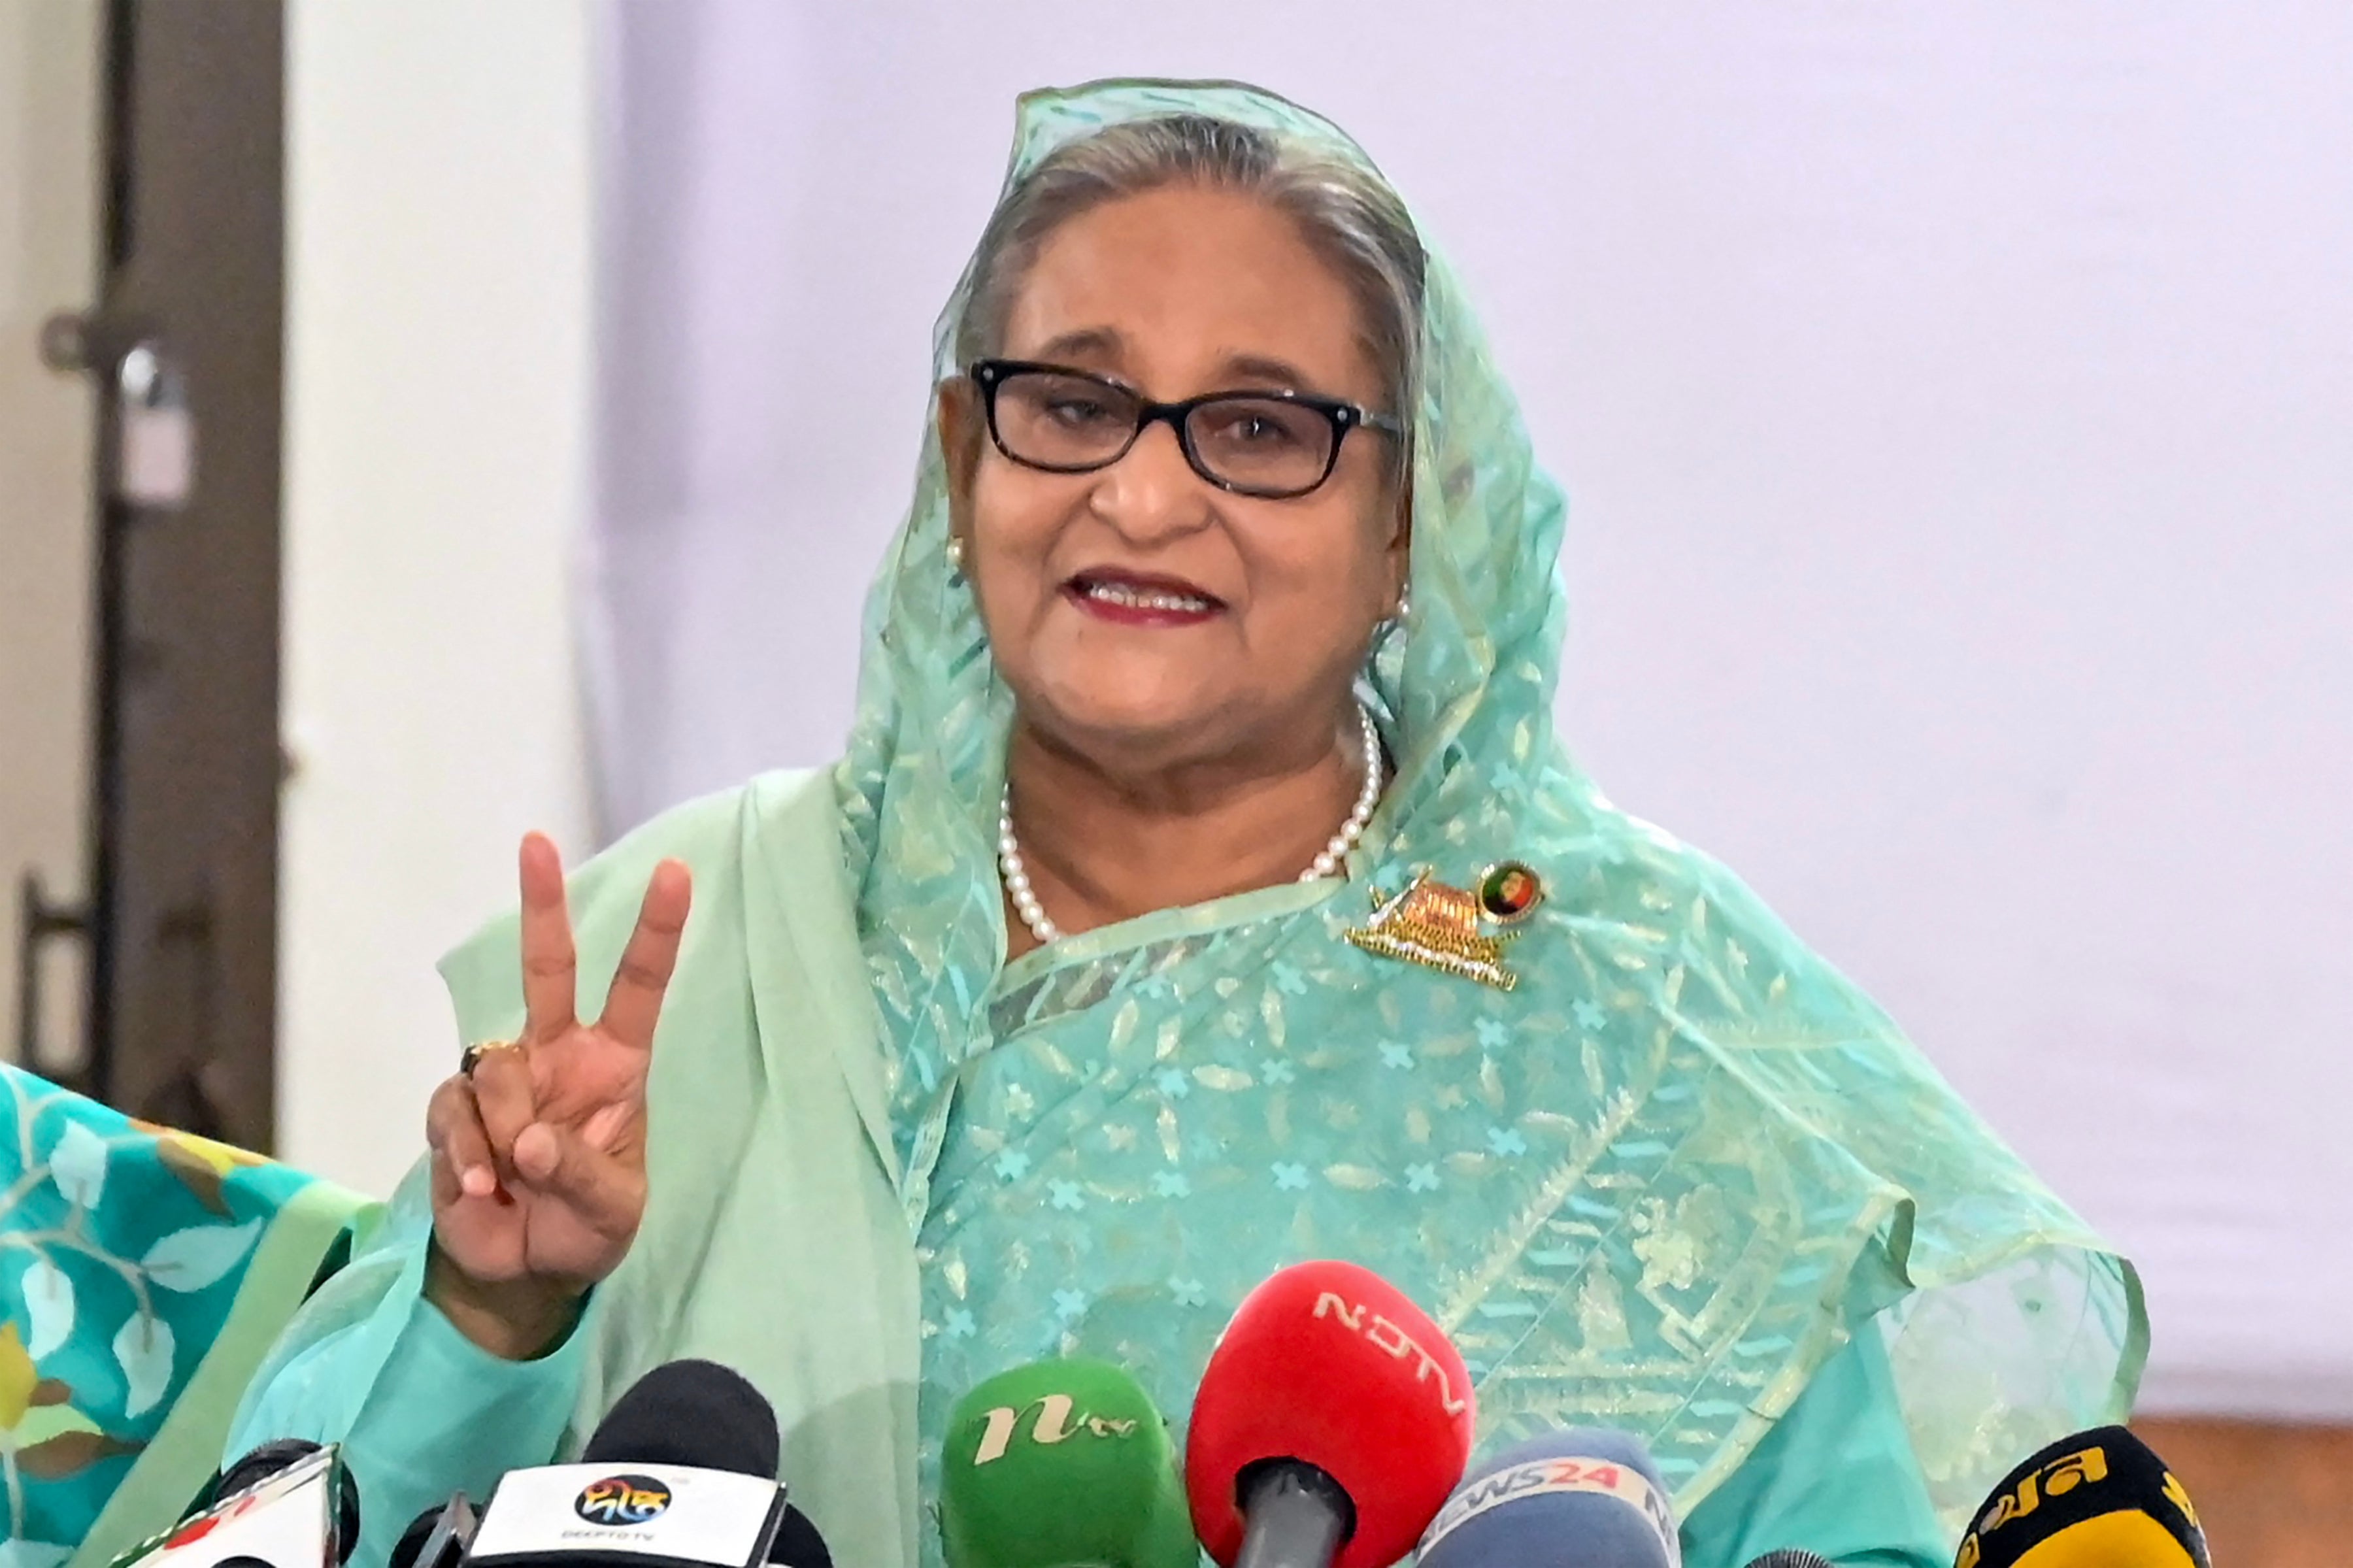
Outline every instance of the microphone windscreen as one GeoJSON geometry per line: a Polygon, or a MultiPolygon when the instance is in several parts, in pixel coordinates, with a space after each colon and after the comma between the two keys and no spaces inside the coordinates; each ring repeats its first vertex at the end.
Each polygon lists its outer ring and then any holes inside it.
{"type": "Polygon", "coordinates": [[[423,1556],[425,1545],[440,1526],[442,1508],[438,1505],[423,1510],[405,1530],[394,1545],[387,1559],[387,1568],[417,1568],[423,1556]]]}
{"type": "Polygon", "coordinates": [[[630,1387],[605,1415],[581,1453],[583,1464],[667,1464],[776,1479],[780,1458],[780,1433],[771,1404],[740,1373],[707,1360],[679,1360],[653,1368],[630,1387]]]}
{"type": "Polygon", "coordinates": [[[1213,1558],[1231,1568],[1247,1532],[1240,1500],[1245,1475],[1269,1460],[1292,1459],[1314,1467],[1336,1482],[1354,1509],[1354,1527],[1335,1558],[1336,1568],[1386,1568],[1409,1552],[1461,1474],[1469,1455],[1475,1411],[1470,1377],[1458,1352],[1436,1324],[1400,1291],[1369,1269],[1341,1261],[1296,1264],[1271,1276],[1245,1299],[1209,1357],[1194,1405],[1187,1439],[1185,1473],[1195,1530],[1213,1558]]]}
{"type": "Polygon", "coordinates": [[[1814,1552],[1799,1549],[1782,1549],[1768,1552],[1751,1561],[1746,1568],[1837,1568],[1828,1559],[1814,1552]]]}
{"type": "Polygon", "coordinates": [[[768,1554],[768,1562],[782,1568],[833,1568],[833,1561],[823,1537],[805,1513],[796,1506],[787,1504],[768,1554]]]}
{"type": "Polygon", "coordinates": [[[392,1548],[386,1568],[460,1568],[479,1520],[465,1493],[455,1493],[446,1503],[425,1509],[415,1518],[392,1548]]]}
{"type": "Polygon", "coordinates": [[[2186,1490],[2154,1452],[2123,1426],[2111,1426],[2082,1432],[2050,1445],[2020,1465],[1999,1483],[1961,1543],[1955,1568],[2211,1568],[2207,1544],[2186,1490]]]}
{"type": "Polygon", "coordinates": [[[1629,1433],[1581,1426],[1546,1434],[1504,1451],[1472,1472],[1439,1512],[1420,1542],[1419,1562],[1426,1568],[1679,1568],[1680,1545],[1664,1481],[1646,1447],[1629,1433]]]}
{"type": "Polygon", "coordinates": [[[1071,1358],[1036,1363],[995,1376],[974,1387],[952,1411],[944,1445],[939,1521],[948,1568],[1057,1568],[1072,1563],[1120,1568],[1195,1568],[1199,1557],[1187,1517],[1167,1425],[1145,1391],[1125,1370],[1100,1362],[1071,1358]]]}
{"type": "MultiPolygon", "coordinates": [[[[213,1501],[226,1500],[277,1475],[322,1448],[321,1444],[303,1438],[280,1438],[259,1444],[223,1470],[210,1491],[213,1501]]],[[[360,1527],[360,1500],[356,1481],[347,1466],[334,1466],[333,1541],[331,1544],[332,1559],[338,1564],[348,1561],[358,1542],[360,1527]]]]}
{"type": "Polygon", "coordinates": [[[280,1438],[259,1445],[222,1469],[212,1489],[212,1501],[227,1499],[290,1467],[297,1461],[320,1450],[322,1444],[301,1438],[280,1438]]]}

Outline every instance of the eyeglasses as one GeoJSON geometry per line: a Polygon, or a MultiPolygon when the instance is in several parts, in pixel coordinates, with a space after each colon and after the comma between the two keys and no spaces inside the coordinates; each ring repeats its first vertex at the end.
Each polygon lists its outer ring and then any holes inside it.
{"type": "Polygon", "coordinates": [[[1016,463],[1053,473],[1083,473],[1106,468],[1125,456],[1150,424],[1168,422],[1191,468],[1205,480],[1230,492],[1262,499],[1293,499],[1312,492],[1330,478],[1346,433],[1361,426],[1400,438],[1404,426],[1395,419],[1339,400],[1286,391],[1216,393],[1176,403],[1158,403],[1104,377],[1041,363],[993,359],[976,362],[966,373],[983,394],[991,437],[999,452],[1016,463]]]}

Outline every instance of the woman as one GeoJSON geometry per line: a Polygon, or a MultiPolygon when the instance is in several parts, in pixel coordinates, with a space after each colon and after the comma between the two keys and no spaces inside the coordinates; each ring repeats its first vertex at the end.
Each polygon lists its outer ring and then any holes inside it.
{"type": "Polygon", "coordinates": [[[446,961],[472,1063],[434,1097],[428,1165],[384,1240],[315,1301],[248,1399],[237,1441],[290,1433],[345,1439],[369,1497],[373,1554],[427,1500],[564,1451],[649,1366],[694,1353],[744,1369],[787,1426],[784,1473],[845,1563],[937,1561],[917,1500],[948,1405],[980,1378],[1044,1354],[1094,1353],[1132,1367],[1178,1421],[1219,1326],[1257,1279],[1307,1256],[1365,1261],[1431,1309],[1473,1363],[1485,1444],[1579,1420],[1637,1431],[1674,1483],[1695,1568],[1802,1544],[1850,1563],[1941,1564],[1951,1517],[2021,1452],[2126,1405],[2145,1339],[2134,1278],[1972,1118],[1881,1016],[1711,863],[1606,805],[1553,738],[1561,513],[1454,284],[1360,151],[1315,116],[1239,86],[1120,83],[1024,100],[1008,188],[941,327],[937,413],[913,505],[871,598],[859,721],[843,763],[681,807],[595,860],[568,884],[543,839],[523,847],[522,909],[446,961]]]}

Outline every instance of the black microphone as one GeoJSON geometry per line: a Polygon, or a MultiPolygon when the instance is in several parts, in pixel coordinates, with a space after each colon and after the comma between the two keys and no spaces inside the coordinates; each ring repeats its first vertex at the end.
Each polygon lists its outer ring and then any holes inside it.
{"type": "MultiPolygon", "coordinates": [[[[274,1478],[323,1450],[322,1445],[311,1440],[290,1437],[272,1440],[258,1446],[220,1471],[203,1503],[208,1510],[274,1478]]],[[[349,1468],[337,1463],[333,1467],[335,1493],[329,1523],[328,1560],[339,1565],[348,1562],[358,1542],[360,1528],[360,1500],[355,1479],[349,1468]]]]}
{"type": "Polygon", "coordinates": [[[462,1490],[443,1504],[420,1512],[392,1548],[387,1568],[460,1568],[478,1526],[480,1518],[462,1490]]]}
{"type": "Polygon", "coordinates": [[[780,1460],[780,1433],[772,1406],[753,1384],[733,1370],[711,1361],[689,1359],[667,1363],[644,1374],[609,1410],[581,1451],[583,1464],[638,1463],[671,1464],[775,1479],[780,1460]]]}
{"type": "MultiPolygon", "coordinates": [[[[635,1461],[673,1463],[774,1478],[780,1464],[780,1435],[772,1407],[745,1378],[718,1363],[684,1359],[655,1369],[629,1389],[602,1421],[582,1454],[584,1462],[635,1461]]],[[[807,1515],[788,1501],[766,1560],[793,1568],[833,1568],[828,1548],[807,1515]]]]}
{"type": "Polygon", "coordinates": [[[2124,1426],[2111,1426],[2081,1432],[2050,1445],[2018,1466],[1997,1485],[1960,1546],[1955,1568],[2211,1568],[2208,1546],[2186,1490],[2154,1452],[2124,1426]]]}
{"type": "Polygon", "coordinates": [[[742,1375],[711,1362],[681,1360],[655,1368],[623,1394],[591,1435],[578,1463],[512,1471],[501,1479],[471,1542],[469,1564],[541,1568],[603,1563],[620,1554],[644,1568],[785,1561],[794,1568],[830,1568],[830,1558],[812,1524],[788,1507],[776,1479],[781,1438],[772,1406],[742,1375]]]}
{"type": "Polygon", "coordinates": [[[833,1568],[833,1561],[821,1533],[801,1510],[788,1501],[766,1560],[784,1568],[833,1568]]]}
{"type": "Polygon", "coordinates": [[[357,1545],[360,1512],[356,1486],[333,1447],[290,1437],[265,1443],[216,1473],[182,1521],[114,1559],[120,1568],[150,1568],[167,1560],[182,1568],[281,1568],[322,1563],[341,1568],[357,1545]]]}

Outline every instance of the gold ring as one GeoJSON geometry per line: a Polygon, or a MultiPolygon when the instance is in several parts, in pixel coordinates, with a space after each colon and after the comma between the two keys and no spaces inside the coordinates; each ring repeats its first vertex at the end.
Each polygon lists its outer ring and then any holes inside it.
{"type": "Polygon", "coordinates": [[[460,1068],[461,1074],[470,1079],[484,1056],[494,1051],[515,1050],[521,1048],[518,1040],[499,1039],[470,1044],[461,1052],[460,1068]]]}

